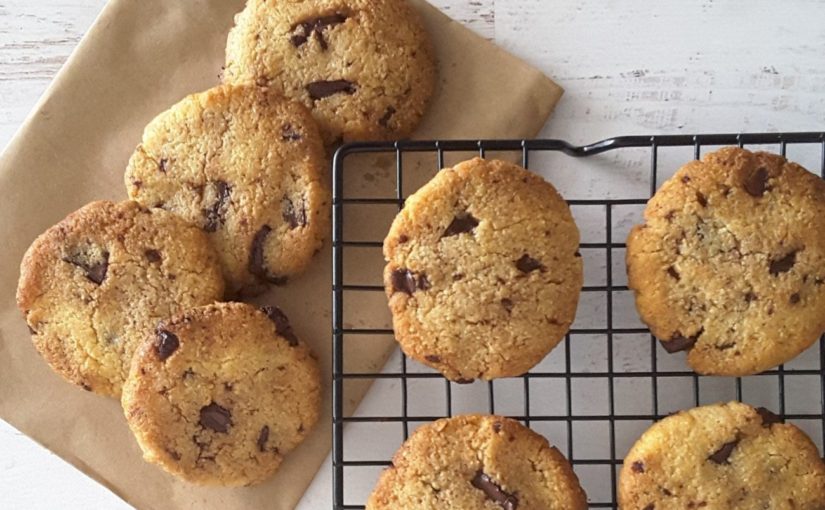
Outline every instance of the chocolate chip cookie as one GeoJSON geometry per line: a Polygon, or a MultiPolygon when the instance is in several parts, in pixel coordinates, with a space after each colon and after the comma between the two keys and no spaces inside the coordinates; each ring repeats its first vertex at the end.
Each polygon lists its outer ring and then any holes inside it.
{"type": "Polygon", "coordinates": [[[720,375],[743,375],[757,373],[788,361],[810,346],[825,329],[825,181],[777,155],[726,147],[682,167],[651,199],[645,211],[645,224],[633,228],[626,243],[629,286],[635,291],[638,312],[668,352],[688,351],[687,361],[698,373],[720,375]]]}
{"type": "Polygon", "coordinates": [[[262,289],[265,283],[281,284],[305,269],[314,253],[321,248],[329,223],[329,196],[323,148],[317,128],[308,111],[303,106],[256,87],[224,85],[186,98],[156,118],[147,126],[141,143],[131,157],[125,178],[129,196],[148,207],[164,208],[181,216],[207,233],[218,252],[230,294],[253,293],[262,289]]]}
{"type": "Polygon", "coordinates": [[[825,508],[825,466],[814,444],[801,430],[791,424],[783,424],[779,418],[764,408],[755,409],[742,403],[732,402],[695,408],[666,418],[653,425],[632,448],[625,459],[619,482],[619,505],[623,510],[714,509],[783,509],[816,510],[825,508]]]}
{"type": "Polygon", "coordinates": [[[222,298],[224,288],[218,259],[203,233],[167,211],[146,209],[131,201],[118,203],[101,201],[91,203],[72,214],[37,238],[23,258],[16,302],[26,317],[35,347],[55,371],[70,381],[90,391],[109,396],[118,396],[129,369],[129,364],[135,348],[157,321],[190,307],[207,304],[222,298]]]}
{"type": "Polygon", "coordinates": [[[578,252],[580,235],[567,205],[551,184],[536,175],[512,163],[476,158],[440,172],[434,179],[408,198],[384,242],[384,254],[388,263],[383,274],[396,337],[407,355],[440,371],[449,379],[462,382],[479,378],[490,379],[523,374],[540,361],[562,338],[573,322],[582,283],[582,261],[578,252]]]}
{"type": "Polygon", "coordinates": [[[320,381],[317,363],[304,343],[300,342],[284,314],[275,307],[259,309],[243,303],[222,303],[193,309],[161,323],[135,354],[128,380],[124,387],[122,402],[126,418],[147,460],[188,481],[200,484],[232,486],[248,485],[260,482],[276,471],[287,453],[301,443],[317,420],[320,406],[320,381]]]}
{"type": "Polygon", "coordinates": [[[228,36],[224,80],[229,83],[249,82],[275,89],[308,106],[319,124],[327,146],[342,141],[403,138],[412,133],[423,115],[436,83],[436,66],[428,37],[416,12],[403,0],[324,0],[293,2],[274,2],[270,0],[250,0],[236,19],[236,25],[228,36]]]}
{"type": "Polygon", "coordinates": [[[549,510],[578,510],[587,508],[587,500],[575,474],[564,456],[544,438],[514,420],[497,416],[466,415],[437,421],[419,428],[394,456],[392,465],[383,472],[366,506],[367,510],[401,509],[416,510],[451,508],[460,509],[549,510]]]}

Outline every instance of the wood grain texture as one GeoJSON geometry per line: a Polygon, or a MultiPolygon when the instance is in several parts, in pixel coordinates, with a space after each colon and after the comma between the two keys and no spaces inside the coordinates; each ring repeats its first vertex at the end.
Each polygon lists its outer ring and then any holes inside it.
{"type": "MultiPolygon", "coordinates": [[[[651,1],[647,0],[433,0],[445,13],[543,70],[566,88],[566,94],[542,134],[581,143],[621,134],[631,134],[825,129],[825,59],[821,58],[825,44],[825,2],[814,0],[750,0],[651,1]]],[[[106,0],[0,0],[0,147],[4,147],[98,13],[106,0]]],[[[0,491],[6,508],[127,508],[116,497],[0,421],[0,491]]],[[[562,182],[563,190],[585,196],[644,185],[633,172],[625,175],[596,168],[586,178],[562,182]]],[[[302,510],[330,508],[330,469],[323,469],[304,498],[302,510]]],[[[376,385],[364,406],[379,414],[383,404],[397,401],[398,386],[376,385]]],[[[362,483],[347,487],[353,501],[363,500],[378,472],[366,470],[362,483]]],[[[609,161],[629,170],[644,170],[644,157],[609,161]]],[[[604,360],[586,359],[582,362],[595,366],[604,360]]]]}

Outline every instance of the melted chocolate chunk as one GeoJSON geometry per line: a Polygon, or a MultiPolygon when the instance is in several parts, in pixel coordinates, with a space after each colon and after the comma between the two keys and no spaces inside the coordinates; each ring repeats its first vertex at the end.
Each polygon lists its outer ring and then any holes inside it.
{"type": "Polygon", "coordinates": [[[333,95],[339,93],[344,93],[351,95],[355,93],[357,89],[356,84],[347,80],[340,79],[338,80],[318,81],[310,83],[305,87],[312,100],[319,100],[333,95]]]}
{"type": "Polygon", "coordinates": [[[403,244],[408,242],[409,241],[409,237],[406,235],[403,234],[399,236],[398,241],[399,244],[403,244]]]}
{"type": "Polygon", "coordinates": [[[144,252],[145,256],[149,262],[156,263],[161,262],[162,258],[160,252],[154,249],[149,249],[144,252]]]}
{"type": "Polygon", "coordinates": [[[767,169],[763,167],[758,167],[751,175],[747,177],[743,183],[743,186],[746,192],[752,196],[757,197],[762,197],[767,189],[767,181],[769,176],[767,169]]]}
{"type": "Polygon", "coordinates": [[[631,464],[631,470],[635,473],[644,473],[645,471],[644,463],[640,461],[636,461],[631,464]]]}
{"type": "Polygon", "coordinates": [[[272,229],[269,225],[265,225],[259,229],[254,237],[251,246],[248,268],[249,272],[261,280],[266,281],[275,285],[283,285],[289,280],[285,277],[270,275],[266,269],[264,251],[266,241],[272,229]]]}
{"type": "Polygon", "coordinates": [[[103,252],[103,259],[102,261],[91,264],[79,260],[77,256],[73,257],[67,257],[63,258],[63,261],[81,268],[85,273],[86,278],[98,285],[101,285],[107,276],[108,268],[109,252],[103,252]]]}
{"type": "Polygon", "coordinates": [[[302,197],[297,207],[295,204],[290,198],[285,197],[282,201],[282,216],[285,222],[289,225],[290,229],[306,226],[308,222],[307,218],[306,203],[302,197]]]}
{"type": "Polygon", "coordinates": [[[227,433],[232,423],[231,412],[227,409],[213,402],[210,404],[203,407],[200,411],[200,416],[199,425],[204,428],[210,429],[216,432],[223,433],[227,433]]]}
{"type": "Polygon", "coordinates": [[[697,191],[696,193],[696,197],[697,201],[702,208],[707,207],[708,203],[707,199],[703,193],[697,191]]]}
{"type": "Polygon", "coordinates": [[[155,349],[159,359],[163,362],[172,355],[179,347],[179,340],[177,336],[167,330],[159,329],[156,335],[155,349]]]}
{"type": "Polygon", "coordinates": [[[226,211],[230,198],[231,188],[225,181],[220,180],[213,183],[215,191],[215,199],[213,203],[208,209],[204,209],[203,213],[205,217],[205,221],[203,229],[208,232],[215,232],[224,223],[226,211]]]}
{"type": "Polygon", "coordinates": [[[667,270],[668,275],[669,275],[673,278],[678,281],[680,280],[680,275],[676,269],[672,266],[669,266],[667,270]]]}
{"type": "Polygon", "coordinates": [[[292,124],[285,124],[282,128],[282,140],[287,141],[297,141],[302,139],[302,136],[300,132],[293,128],[292,124]]]}
{"type": "Polygon", "coordinates": [[[291,43],[297,48],[301,46],[307,42],[310,36],[315,36],[323,50],[328,50],[328,44],[324,36],[324,32],[327,28],[346,22],[347,16],[341,13],[335,13],[333,14],[319,17],[306,20],[297,24],[292,27],[292,34],[290,38],[291,43]]]}
{"type": "Polygon", "coordinates": [[[298,345],[299,341],[292,328],[286,315],[276,306],[268,306],[260,308],[275,325],[277,333],[288,341],[289,345],[294,347],[298,345]]]}
{"type": "Polygon", "coordinates": [[[795,265],[797,251],[793,251],[779,259],[771,260],[769,264],[769,271],[771,275],[776,276],[779,274],[787,272],[795,265]]]}
{"type": "Polygon", "coordinates": [[[257,441],[257,445],[258,449],[262,453],[266,451],[266,443],[268,442],[270,430],[266,424],[261,430],[258,437],[257,441]]]}
{"type": "Polygon", "coordinates": [[[430,288],[430,284],[425,274],[415,273],[407,269],[396,269],[391,276],[391,281],[392,287],[395,292],[402,292],[411,295],[417,290],[426,290],[430,288]]]}
{"type": "Polygon", "coordinates": [[[762,420],[762,426],[769,429],[771,425],[777,423],[783,423],[782,419],[774,413],[763,407],[760,407],[755,410],[762,420]]]}
{"type": "Polygon", "coordinates": [[[456,215],[441,237],[449,237],[471,232],[478,226],[479,222],[473,215],[467,212],[456,215]]]}
{"type": "Polygon", "coordinates": [[[390,106],[385,110],[384,114],[378,121],[379,125],[383,127],[388,127],[389,122],[392,117],[398,111],[394,107],[390,106]]]}
{"type": "Polygon", "coordinates": [[[661,344],[668,353],[673,353],[692,349],[699,337],[704,331],[700,329],[696,334],[688,337],[686,337],[679,332],[676,332],[669,341],[662,341],[661,344]]]}
{"type": "Polygon", "coordinates": [[[486,497],[496,503],[505,510],[516,510],[519,502],[517,497],[513,494],[507,493],[486,474],[483,471],[479,470],[471,481],[472,486],[486,493],[486,497]]]}
{"type": "Polygon", "coordinates": [[[439,363],[442,361],[441,360],[440,356],[436,355],[426,355],[425,358],[428,361],[434,363],[439,363]]]}
{"type": "Polygon", "coordinates": [[[757,297],[755,293],[749,291],[749,292],[746,293],[744,298],[747,303],[749,303],[757,299],[757,297]]]}
{"type": "Polygon", "coordinates": [[[547,268],[537,260],[526,254],[519,258],[515,263],[517,269],[522,272],[526,274],[536,270],[544,271],[547,268]]]}
{"type": "Polygon", "coordinates": [[[708,457],[708,461],[709,460],[717,464],[727,464],[730,456],[739,442],[739,439],[736,440],[726,443],[719,448],[718,450],[708,457]]]}

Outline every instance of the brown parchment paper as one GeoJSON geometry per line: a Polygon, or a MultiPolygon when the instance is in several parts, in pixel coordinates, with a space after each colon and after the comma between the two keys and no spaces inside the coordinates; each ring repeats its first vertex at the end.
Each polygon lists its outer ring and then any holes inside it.
{"type": "MultiPolygon", "coordinates": [[[[22,254],[36,236],[71,212],[93,199],[126,199],[122,173],[147,121],[186,95],[216,85],[223,60],[226,33],[233,23],[233,15],[243,7],[243,0],[111,0],[0,158],[0,374],[0,417],[139,508],[293,509],[330,449],[330,388],[328,383],[320,423],[306,442],[290,455],[276,475],[263,485],[243,489],[203,488],[181,482],[142,460],[140,451],[129,432],[118,402],[82,391],[55,376],[34,350],[14,297],[22,254]]],[[[459,25],[425,2],[413,0],[426,22],[437,50],[441,69],[440,89],[416,138],[485,138],[534,136],[543,125],[563,91],[550,79],[459,25]]],[[[300,337],[306,340],[318,354],[329,383],[331,348],[330,315],[330,253],[325,248],[304,276],[256,300],[284,307],[300,337]]],[[[380,367],[393,343],[387,341],[382,349],[366,349],[349,355],[357,365],[374,370],[380,367]]],[[[379,299],[363,313],[386,317],[386,303],[379,299]]],[[[366,388],[366,384],[348,397],[350,410],[366,388]]]]}

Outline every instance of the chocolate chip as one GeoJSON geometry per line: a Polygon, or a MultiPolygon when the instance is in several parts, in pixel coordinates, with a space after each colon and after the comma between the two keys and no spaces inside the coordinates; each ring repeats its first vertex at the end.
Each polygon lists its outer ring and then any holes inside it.
{"type": "Polygon", "coordinates": [[[35,336],[38,334],[36,330],[31,327],[31,326],[27,324],[28,329],[30,333],[30,334],[35,336]]]}
{"type": "Polygon", "coordinates": [[[307,217],[306,204],[305,200],[301,197],[298,207],[290,198],[286,197],[282,201],[282,216],[285,222],[289,225],[290,229],[306,226],[308,222],[307,217]]]}
{"type": "Polygon", "coordinates": [[[440,363],[441,361],[441,357],[437,355],[426,355],[425,358],[428,361],[434,363],[440,363]]]}
{"type": "Polygon", "coordinates": [[[287,141],[297,141],[302,139],[301,133],[296,130],[291,124],[285,124],[282,128],[282,140],[287,141]]]}
{"type": "Polygon", "coordinates": [[[643,510],[655,510],[655,505],[652,503],[645,506],[643,510]]]}
{"type": "Polygon", "coordinates": [[[631,470],[635,473],[644,473],[645,471],[644,463],[640,461],[636,461],[631,464],[631,470]]]}
{"type": "Polygon", "coordinates": [[[399,236],[398,241],[399,244],[403,244],[408,242],[409,241],[409,237],[406,235],[403,234],[399,236]]]}
{"type": "Polygon", "coordinates": [[[444,232],[442,237],[449,237],[471,232],[478,226],[479,222],[472,214],[464,212],[456,215],[450,224],[444,232]]]}
{"type": "Polygon", "coordinates": [[[533,271],[538,270],[544,271],[546,268],[537,260],[526,254],[519,258],[515,263],[517,269],[523,273],[527,274],[533,271]]]}
{"type": "Polygon", "coordinates": [[[200,410],[200,416],[199,425],[219,433],[227,433],[232,424],[231,417],[231,412],[227,409],[222,407],[214,402],[204,407],[200,410]]]}
{"type": "Polygon", "coordinates": [[[307,42],[309,37],[314,34],[320,45],[323,50],[328,49],[328,45],[323,33],[328,27],[334,26],[346,22],[347,16],[341,13],[335,13],[333,14],[310,19],[301,22],[293,26],[291,30],[293,32],[290,38],[291,43],[297,48],[301,46],[307,42]]]}
{"type": "Polygon", "coordinates": [[[186,369],[182,375],[183,380],[184,379],[188,379],[192,377],[194,377],[195,373],[193,369],[190,367],[186,369]]]}
{"type": "Polygon", "coordinates": [[[746,293],[744,298],[747,303],[749,303],[757,299],[757,297],[755,293],[749,291],[749,292],[746,293]]]}
{"type": "Polygon", "coordinates": [[[204,209],[203,213],[205,217],[205,223],[203,229],[208,232],[215,232],[224,223],[225,219],[226,210],[230,198],[231,188],[225,181],[220,180],[212,183],[215,190],[215,198],[213,203],[208,209],[204,209]]]}
{"type": "Polygon", "coordinates": [[[179,347],[179,340],[176,335],[166,330],[159,329],[156,336],[155,349],[160,361],[164,361],[172,355],[179,347]]]}
{"type": "Polygon", "coordinates": [[[760,407],[755,410],[762,420],[762,426],[769,429],[771,425],[777,423],[782,423],[782,419],[774,413],[763,407],[760,407]]]}
{"type": "Polygon", "coordinates": [[[63,261],[74,265],[84,270],[86,278],[98,285],[101,285],[107,276],[108,268],[109,252],[102,252],[103,260],[92,264],[81,261],[78,256],[70,257],[66,257],[62,259],[63,261]]]}
{"type": "Polygon", "coordinates": [[[707,199],[703,193],[697,191],[696,193],[696,197],[697,201],[701,207],[707,207],[708,204],[707,199]]]}
{"type": "Polygon", "coordinates": [[[265,258],[264,251],[266,240],[273,229],[268,225],[263,225],[255,235],[252,241],[248,265],[249,272],[260,279],[276,285],[284,285],[287,281],[287,277],[275,276],[269,274],[265,267],[265,258]]]}
{"type": "Polygon", "coordinates": [[[168,168],[168,159],[164,158],[163,158],[159,160],[158,164],[158,168],[161,172],[166,173],[168,168]]]}
{"type": "Polygon", "coordinates": [[[762,197],[767,189],[768,172],[766,168],[762,167],[758,167],[751,175],[747,177],[743,183],[743,186],[746,192],[752,196],[757,197],[762,197]]]}
{"type": "Polygon", "coordinates": [[[459,378],[454,381],[456,384],[462,384],[460,385],[470,384],[474,383],[474,379],[459,378]]]}
{"type": "Polygon", "coordinates": [[[149,249],[144,252],[145,256],[149,262],[156,263],[161,262],[162,258],[160,252],[154,249],[149,249]]]}
{"type": "Polygon", "coordinates": [[[733,451],[737,445],[740,439],[736,439],[736,440],[726,443],[719,448],[718,450],[708,457],[708,461],[709,460],[717,464],[729,464],[728,460],[733,451]]]}
{"type": "Polygon", "coordinates": [[[769,271],[771,275],[776,276],[781,273],[784,273],[788,271],[795,265],[797,251],[793,251],[779,259],[771,260],[769,266],[769,271]]]}
{"type": "Polygon", "coordinates": [[[411,295],[417,290],[426,290],[430,288],[430,284],[425,274],[418,274],[406,269],[395,269],[391,276],[391,282],[394,292],[402,292],[411,295]]]}
{"type": "Polygon", "coordinates": [[[495,421],[492,426],[493,430],[493,431],[497,433],[501,431],[502,427],[502,423],[499,421],[495,421]]]}
{"type": "Polygon", "coordinates": [[[501,300],[501,304],[508,313],[512,312],[512,310],[514,306],[514,304],[512,300],[508,298],[504,298],[501,300]]]}
{"type": "Polygon", "coordinates": [[[678,281],[680,280],[680,275],[676,269],[672,266],[669,266],[667,270],[668,275],[669,275],[673,278],[678,281]]]}
{"type": "Polygon", "coordinates": [[[688,176],[686,175],[682,177],[681,180],[683,183],[687,183],[691,181],[691,178],[688,176]]]}
{"type": "Polygon", "coordinates": [[[287,340],[290,346],[297,346],[299,343],[298,339],[293,330],[286,315],[277,306],[268,306],[260,308],[276,326],[276,332],[287,340]]]}
{"type": "Polygon", "coordinates": [[[673,353],[692,349],[699,337],[703,333],[703,329],[700,329],[696,334],[688,337],[686,337],[677,331],[668,341],[662,341],[661,344],[668,353],[673,353]]]}
{"type": "Polygon", "coordinates": [[[719,345],[715,346],[716,349],[720,351],[724,351],[729,350],[737,346],[736,342],[729,342],[719,345]]]}
{"type": "Polygon", "coordinates": [[[792,304],[798,304],[801,299],[800,294],[798,293],[793,293],[789,298],[789,302],[792,304]]]}
{"type": "Polygon", "coordinates": [[[378,120],[379,125],[386,128],[391,118],[397,111],[394,107],[390,106],[386,108],[384,115],[378,120]]]}
{"type": "Polygon", "coordinates": [[[516,510],[519,502],[515,495],[507,493],[486,474],[479,469],[471,481],[472,486],[486,493],[486,497],[499,505],[505,510],[516,510]]]}
{"type": "Polygon", "coordinates": [[[86,391],[91,392],[92,390],[92,386],[84,382],[83,382],[79,385],[86,391]]]}
{"type": "Polygon", "coordinates": [[[344,93],[351,95],[355,93],[357,89],[356,84],[347,80],[339,79],[340,80],[318,81],[310,83],[305,87],[312,100],[319,100],[333,95],[339,93],[344,93]]]}
{"type": "Polygon", "coordinates": [[[266,451],[266,444],[269,438],[270,429],[266,424],[261,430],[258,437],[257,441],[257,445],[258,449],[262,453],[266,451]]]}

